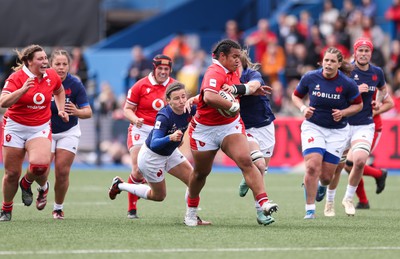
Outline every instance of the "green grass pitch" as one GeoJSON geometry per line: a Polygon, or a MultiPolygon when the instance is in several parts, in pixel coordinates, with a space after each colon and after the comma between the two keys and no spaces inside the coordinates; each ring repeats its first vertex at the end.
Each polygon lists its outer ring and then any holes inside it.
{"type": "MultiPolygon", "coordinates": [[[[375,195],[375,181],[370,178],[365,178],[371,209],[367,210],[357,211],[355,217],[347,217],[340,203],[347,183],[347,176],[342,176],[336,199],[336,218],[327,218],[323,216],[324,201],[317,203],[317,220],[304,220],[304,199],[301,174],[266,174],[265,181],[269,197],[281,207],[274,216],[276,222],[268,226],[259,226],[256,221],[254,203],[250,191],[244,199],[239,197],[237,188],[241,178],[240,173],[213,173],[208,177],[206,185],[201,194],[201,198],[199,215],[206,220],[212,221],[213,226],[186,227],[183,223],[185,208],[184,196],[186,187],[174,177],[167,176],[167,199],[160,203],[139,199],[138,208],[139,221],[126,219],[127,195],[123,192],[112,202],[108,197],[108,191],[112,178],[117,175],[126,180],[130,170],[84,170],[72,169],[70,186],[64,206],[65,220],[53,220],[51,215],[54,193],[51,188],[47,207],[42,211],[37,211],[34,204],[29,207],[22,206],[20,189],[14,199],[14,208],[12,222],[0,222],[0,258],[174,258],[313,258],[400,258],[400,208],[399,195],[400,177],[389,175],[386,188],[380,195],[375,195]]],[[[52,184],[54,180],[52,171],[50,179],[52,184]]],[[[36,186],[32,186],[36,197],[36,186]]]]}

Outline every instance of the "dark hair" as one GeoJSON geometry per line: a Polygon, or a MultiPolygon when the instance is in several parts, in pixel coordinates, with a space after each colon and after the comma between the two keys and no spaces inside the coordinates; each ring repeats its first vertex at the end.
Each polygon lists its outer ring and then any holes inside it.
{"type": "Polygon", "coordinates": [[[17,62],[17,66],[12,68],[15,71],[19,70],[24,66],[22,65],[28,66],[28,61],[29,61],[33,60],[34,54],[37,52],[44,51],[44,50],[41,46],[37,45],[30,45],[26,47],[21,51],[16,50],[18,49],[13,50],[17,53],[18,59],[22,62],[17,62]]]}
{"type": "Polygon", "coordinates": [[[61,49],[57,49],[55,50],[51,53],[50,60],[50,64],[52,63],[53,59],[57,56],[65,56],[68,60],[68,64],[72,63],[71,62],[71,57],[67,50],[61,49]]]}
{"type": "Polygon", "coordinates": [[[155,70],[157,66],[162,65],[166,65],[170,67],[171,70],[172,68],[172,60],[171,58],[167,56],[162,54],[157,54],[153,59],[153,66],[154,70],[155,70]]]}
{"type": "Polygon", "coordinates": [[[220,55],[220,53],[225,53],[223,54],[228,55],[230,52],[231,48],[233,48],[241,50],[241,47],[239,43],[235,41],[228,39],[224,39],[217,43],[212,52],[212,54],[213,58],[218,59],[220,55]]]}
{"type": "Polygon", "coordinates": [[[345,61],[342,53],[341,52],[341,51],[334,47],[330,47],[324,52],[324,56],[328,53],[332,54],[336,54],[339,63],[340,61],[342,64],[339,68],[342,72],[348,76],[350,76],[354,68],[349,62],[345,61]]]}
{"type": "Polygon", "coordinates": [[[175,91],[182,90],[180,89],[185,89],[185,85],[180,82],[176,81],[167,86],[165,94],[166,99],[170,99],[171,93],[175,91]]]}

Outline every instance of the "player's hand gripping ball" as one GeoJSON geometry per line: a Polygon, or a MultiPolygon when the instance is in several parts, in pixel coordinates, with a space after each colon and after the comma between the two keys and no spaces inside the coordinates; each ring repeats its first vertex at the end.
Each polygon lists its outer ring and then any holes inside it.
{"type": "MultiPolygon", "coordinates": [[[[219,95],[225,99],[231,102],[235,102],[238,103],[238,102],[232,94],[221,90],[220,92],[219,90],[219,95]]],[[[225,117],[232,117],[236,116],[236,115],[239,111],[239,109],[233,112],[229,110],[226,110],[218,108],[219,109],[217,109],[220,114],[225,117]]]]}

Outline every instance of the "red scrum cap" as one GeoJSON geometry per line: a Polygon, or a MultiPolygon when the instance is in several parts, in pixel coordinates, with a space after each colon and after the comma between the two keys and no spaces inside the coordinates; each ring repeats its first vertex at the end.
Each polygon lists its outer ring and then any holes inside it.
{"type": "Polygon", "coordinates": [[[153,66],[155,70],[157,66],[161,65],[165,65],[170,67],[171,70],[172,68],[172,60],[171,58],[167,56],[162,54],[157,54],[153,59],[153,66]]]}
{"type": "Polygon", "coordinates": [[[353,46],[354,52],[356,52],[358,48],[364,45],[370,48],[370,49],[372,53],[374,46],[373,48],[373,44],[372,41],[368,38],[362,37],[358,39],[357,39],[353,46]]]}

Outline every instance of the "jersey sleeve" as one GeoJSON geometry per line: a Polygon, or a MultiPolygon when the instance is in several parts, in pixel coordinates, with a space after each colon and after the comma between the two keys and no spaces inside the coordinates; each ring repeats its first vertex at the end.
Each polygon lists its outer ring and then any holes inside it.
{"type": "Polygon", "coordinates": [[[221,88],[224,84],[226,80],[226,78],[220,74],[214,71],[210,70],[209,71],[209,72],[205,74],[204,78],[202,82],[202,86],[201,87],[203,91],[211,91],[217,93],[219,92],[221,88]]]}
{"type": "Polygon", "coordinates": [[[348,80],[349,88],[349,93],[348,98],[349,102],[353,102],[359,95],[360,97],[360,91],[359,93],[358,87],[355,81],[353,80],[348,80]]]}
{"type": "Polygon", "coordinates": [[[308,93],[309,89],[309,75],[307,74],[305,74],[300,80],[295,90],[300,96],[304,96],[308,93]]]}
{"type": "Polygon", "coordinates": [[[84,107],[89,106],[89,102],[86,91],[82,83],[80,82],[78,82],[77,85],[77,90],[78,88],[76,99],[76,105],[80,108],[84,107]]]}
{"type": "Polygon", "coordinates": [[[377,88],[380,89],[384,86],[386,85],[386,83],[383,71],[381,68],[377,67],[377,78],[378,82],[377,84],[377,88]]]}
{"type": "Polygon", "coordinates": [[[11,93],[18,89],[17,84],[15,80],[14,76],[11,75],[5,82],[5,84],[2,90],[2,93],[11,93]]]}
{"type": "Polygon", "coordinates": [[[161,150],[170,142],[168,133],[169,125],[168,119],[165,115],[161,114],[157,114],[156,121],[153,130],[152,138],[150,144],[150,149],[155,150],[153,151],[161,150]]]}
{"type": "Polygon", "coordinates": [[[127,94],[127,96],[126,101],[131,104],[133,105],[137,105],[139,101],[140,97],[141,84],[138,83],[141,81],[139,81],[130,88],[127,94]]]}
{"type": "Polygon", "coordinates": [[[265,85],[264,80],[263,82],[262,76],[260,72],[253,69],[248,69],[249,71],[246,77],[245,76],[245,81],[242,81],[242,77],[240,82],[245,83],[252,81],[256,81],[260,82],[261,85],[265,85]]]}

